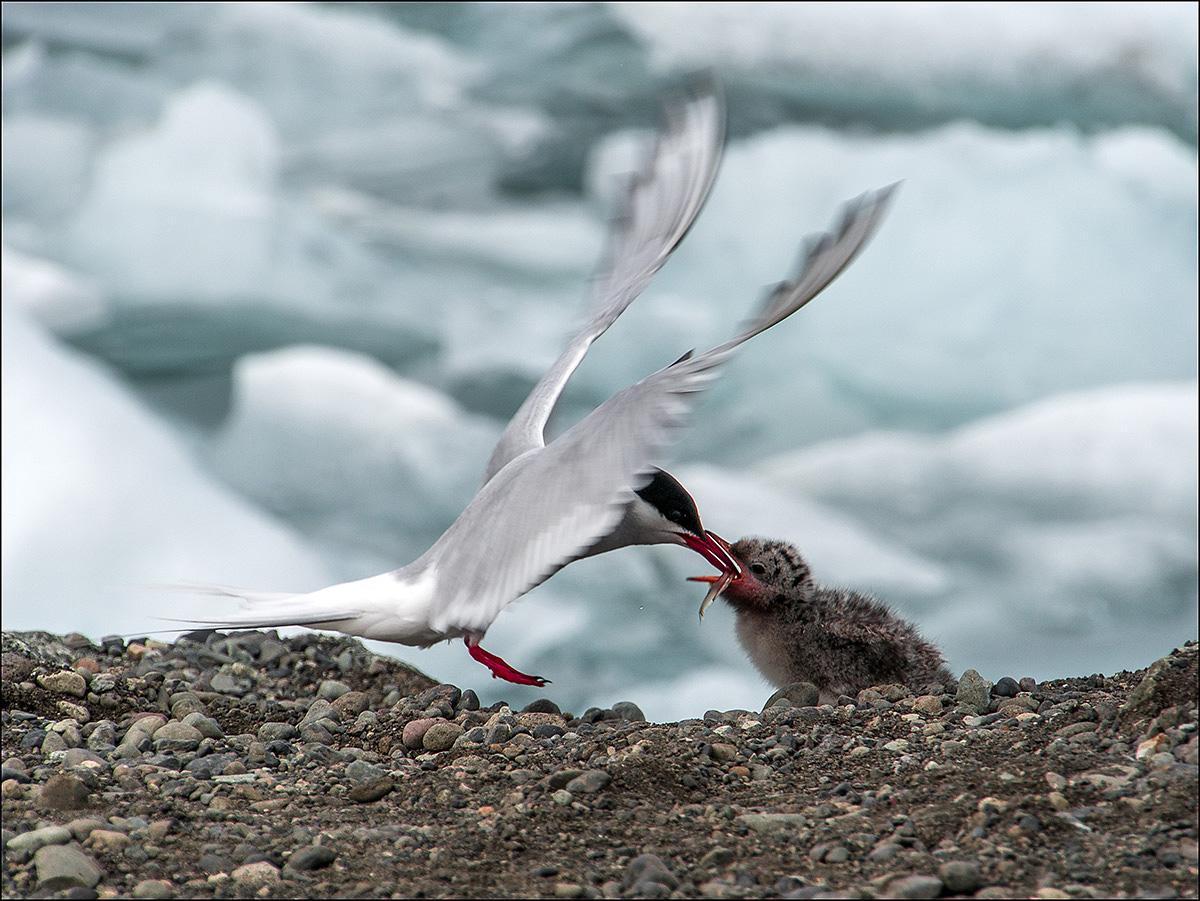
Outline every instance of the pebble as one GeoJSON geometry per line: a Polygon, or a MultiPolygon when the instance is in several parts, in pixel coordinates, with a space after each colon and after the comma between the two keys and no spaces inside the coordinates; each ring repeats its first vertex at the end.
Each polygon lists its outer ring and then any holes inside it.
{"type": "Polygon", "coordinates": [[[83,676],[78,673],[69,671],[61,671],[37,677],[37,684],[49,691],[81,698],[85,697],[87,693],[87,684],[83,676]]]}
{"type": "Polygon", "coordinates": [[[177,891],[170,881],[158,879],[148,879],[139,882],[133,889],[132,896],[136,899],[167,899],[176,897],[177,891]]]}
{"type": "Polygon", "coordinates": [[[631,861],[623,874],[621,886],[624,893],[637,897],[662,897],[650,887],[657,884],[666,888],[668,893],[679,887],[680,882],[661,858],[653,854],[642,854],[631,861]]]}
{"type": "Polygon", "coordinates": [[[938,897],[944,888],[942,880],[933,876],[917,874],[903,877],[893,880],[887,884],[887,896],[902,899],[933,899],[938,897]]]}
{"type": "Polygon", "coordinates": [[[463,727],[455,723],[443,721],[439,721],[432,724],[425,732],[422,739],[422,747],[426,750],[434,752],[449,750],[464,731],[463,727]]]}
{"type": "Polygon", "coordinates": [[[395,784],[390,777],[386,776],[381,778],[357,785],[350,789],[346,796],[351,800],[360,803],[372,803],[380,800],[394,790],[395,784]]]}
{"type": "Polygon", "coordinates": [[[938,876],[948,891],[954,894],[972,894],[983,885],[982,873],[979,863],[974,861],[948,861],[939,867],[938,876]]]}
{"type": "Polygon", "coordinates": [[[337,856],[337,852],[331,847],[324,845],[311,845],[293,853],[285,865],[284,870],[305,871],[312,871],[326,867],[333,863],[337,856]]]}
{"type": "Polygon", "coordinates": [[[239,866],[231,872],[231,878],[240,885],[244,891],[255,892],[261,888],[269,888],[280,881],[280,870],[268,861],[259,861],[239,866]]]}
{"type": "Polygon", "coordinates": [[[810,682],[798,682],[785,685],[770,696],[764,706],[764,710],[774,707],[815,707],[819,701],[819,691],[816,685],[810,682]]]}
{"type": "Polygon", "coordinates": [[[973,710],[980,715],[984,715],[989,712],[992,683],[984,678],[974,669],[968,669],[960,677],[955,699],[958,704],[973,710]]]}
{"type": "Polygon", "coordinates": [[[102,871],[96,861],[77,847],[70,845],[47,845],[37,850],[34,860],[39,888],[51,891],[62,891],[77,888],[93,889],[100,882],[102,871]]]}
{"type": "Polygon", "coordinates": [[[605,770],[589,770],[570,780],[565,786],[566,790],[575,795],[582,794],[591,794],[599,792],[609,786],[612,777],[605,770]]]}
{"type": "Polygon", "coordinates": [[[16,835],[8,840],[5,846],[8,850],[34,852],[40,848],[49,845],[59,845],[69,843],[75,837],[70,829],[62,826],[48,826],[16,835]]]}
{"type": "Polygon", "coordinates": [[[38,800],[39,806],[52,810],[74,810],[87,808],[89,801],[89,792],[85,783],[75,776],[57,774],[50,777],[40,789],[38,800]]]}

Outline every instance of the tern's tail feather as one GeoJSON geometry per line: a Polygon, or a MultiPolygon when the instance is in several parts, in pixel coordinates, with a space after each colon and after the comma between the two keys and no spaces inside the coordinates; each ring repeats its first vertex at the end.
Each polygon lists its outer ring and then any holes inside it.
{"type": "Polygon", "coordinates": [[[460,630],[445,631],[432,629],[429,621],[433,597],[433,579],[398,571],[351,582],[338,584],[307,593],[285,593],[257,591],[218,585],[187,586],[194,593],[243,599],[242,611],[220,616],[205,616],[187,620],[197,626],[245,629],[302,626],[333,630],[352,635],[421,646],[467,634],[460,630]]]}
{"type": "Polygon", "coordinates": [[[324,591],[307,594],[262,591],[212,584],[178,586],[194,593],[240,599],[244,602],[242,611],[215,618],[195,618],[188,621],[200,625],[248,629],[290,626],[309,626],[344,622],[361,616],[363,611],[352,606],[337,604],[324,591]]]}

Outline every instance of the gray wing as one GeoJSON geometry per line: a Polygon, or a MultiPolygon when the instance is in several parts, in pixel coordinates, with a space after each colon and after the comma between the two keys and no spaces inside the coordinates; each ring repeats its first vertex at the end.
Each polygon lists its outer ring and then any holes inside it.
{"type": "Polygon", "coordinates": [[[615,221],[603,263],[591,282],[592,312],[587,322],[525,400],[502,434],[486,467],[484,481],[490,480],[500,469],[525,451],[544,446],[544,428],[564,386],[585,355],[591,343],[605,331],[649,283],[690,228],[707,197],[719,165],[724,139],[724,108],[715,86],[707,85],[692,98],[669,101],[664,111],[664,124],[641,171],[630,179],[623,214],[615,221]]]}
{"type": "Polygon", "coordinates": [[[484,632],[502,608],[582,554],[616,526],[634,490],[726,359],[744,342],[788,317],[823,290],[856,256],[876,228],[896,185],[851,200],[836,232],[811,239],[795,280],[778,285],[768,296],[759,314],[734,338],[702,354],[690,355],[622,390],[545,447],[522,454],[488,483],[427,555],[437,565],[439,590],[445,602],[432,617],[435,629],[484,632]]]}

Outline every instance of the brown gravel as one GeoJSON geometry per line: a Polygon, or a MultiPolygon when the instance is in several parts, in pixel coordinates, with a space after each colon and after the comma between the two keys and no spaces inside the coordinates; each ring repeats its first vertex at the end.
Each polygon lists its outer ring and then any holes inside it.
{"type": "Polygon", "coordinates": [[[81,637],[5,632],[2,652],[4,897],[925,897],[1197,897],[1197,646],[1194,641],[1142,671],[1018,685],[963,679],[983,692],[977,708],[966,694],[917,696],[900,686],[880,686],[834,706],[717,712],[677,723],[647,724],[630,703],[574,715],[545,700],[522,711],[480,710],[473,692],[442,685],[345,637],[242,634],[195,641],[94,645],[81,637]]]}

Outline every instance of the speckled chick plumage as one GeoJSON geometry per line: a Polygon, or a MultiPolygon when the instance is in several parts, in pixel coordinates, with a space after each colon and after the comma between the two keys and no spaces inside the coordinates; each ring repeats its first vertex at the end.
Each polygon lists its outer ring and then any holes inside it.
{"type": "Polygon", "coordinates": [[[822,703],[832,703],[841,695],[855,696],[862,689],[878,684],[899,683],[919,691],[934,683],[950,686],[956,684],[938,648],[921,637],[916,627],[895,615],[885,604],[855,591],[817,586],[807,563],[794,546],[782,541],[744,537],[731,546],[731,554],[743,565],[743,577],[727,586],[722,596],[736,611],[738,639],[762,675],[778,687],[803,680],[817,685],[822,703]]]}

